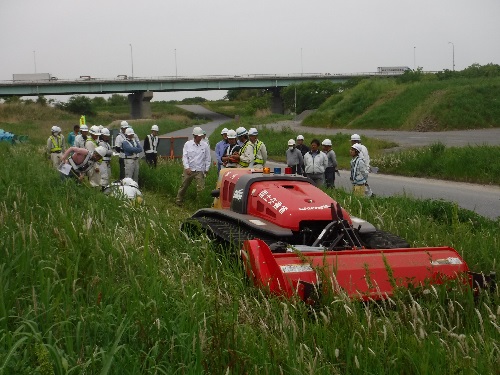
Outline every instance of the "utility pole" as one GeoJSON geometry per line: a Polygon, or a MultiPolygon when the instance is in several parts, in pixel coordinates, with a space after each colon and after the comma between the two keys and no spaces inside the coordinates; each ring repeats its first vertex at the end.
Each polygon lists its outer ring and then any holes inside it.
{"type": "Polygon", "coordinates": [[[416,71],[416,46],[414,46],[414,71],[416,71]]]}
{"type": "Polygon", "coordinates": [[[131,58],[131,73],[133,79],[134,77],[134,72],[133,55],[133,49],[132,44],[129,44],[130,48],[131,58]]]}
{"type": "Polygon", "coordinates": [[[36,51],[33,51],[34,63],[34,71],[35,75],[37,73],[36,60],[36,51]]]}
{"type": "Polygon", "coordinates": [[[455,71],[455,67],[454,54],[454,43],[452,42],[448,42],[448,44],[452,44],[452,67],[453,71],[455,71]]]}
{"type": "Polygon", "coordinates": [[[174,53],[175,65],[175,74],[176,78],[178,77],[177,68],[177,60],[176,53],[176,49],[174,49],[174,53]]]}

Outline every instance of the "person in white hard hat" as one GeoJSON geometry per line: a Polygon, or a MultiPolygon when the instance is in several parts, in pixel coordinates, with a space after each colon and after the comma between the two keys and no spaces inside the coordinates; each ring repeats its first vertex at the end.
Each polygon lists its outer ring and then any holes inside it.
{"type": "Polygon", "coordinates": [[[357,196],[365,196],[365,192],[367,183],[368,173],[368,167],[365,162],[364,158],[361,156],[362,150],[362,146],[358,143],[354,143],[350,149],[350,154],[352,158],[350,163],[351,167],[351,172],[350,179],[353,186],[353,194],[357,196]]]}
{"type": "Polygon", "coordinates": [[[223,163],[223,168],[235,168],[239,167],[239,164],[235,158],[237,156],[239,156],[239,152],[241,148],[237,143],[237,135],[236,131],[232,130],[228,130],[227,135],[228,144],[225,149],[223,157],[221,159],[223,163]]]}
{"type": "Polygon", "coordinates": [[[158,139],[158,135],[159,129],[158,125],[152,125],[151,130],[151,134],[147,135],[144,140],[143,147],[146,159],[147,164],[151,167],[157,168],[157,159],[158,151],[157,153],[158,139]]]}
{"type": "Polygon", "coordinates": [[[292,168],[292,174],[297,174],[304,162],[302,152],[296,148],[296,143],[294,139],[290,139],[288,142],[288,148],[286,152],[286,162],[288,167],[292,168]]]}
{"type": "MultiPolygon", "coordinates": [[[[92,125],[89,130],[89,135],[85,144],[85,148],[89,150],[90,154],[94,152],[95,148],[99,146],[99,141],[100,131],[98,125],[92,125]]],[[[100,173],[101,169],[101,163],[97,163],[99,164],[98,168],[89,169],[87,172],[87,175],[89,179],[89,182],[92,187],[96,187],[101,186],[101,177],[100,173]]]]}
{"type": "Polygon", "coordinates": [[[314,181],[315,186],[319,187],[323,185],[325,181],[325,170],[328,165],[328,161],[325,154],[319,150],[320,143],[318,139],[313,139],[311,142],[311,148],[309,152],[305,154],[304,158],[305,172],[307,177],[314,181]]]}
{"type": "Polygon", "coordinates": [[[99,142],[99,146],[106,148],[106,154],[103,158],[101,163],[100,172],[101,181],[100,183],[103,190],[110,182],[111,178],[111,159],[113,151],[109,142],[110,140],[110,132],[108,128],[102,127],[101,134],[99,142]]]}
{"type": "Polygon", "coordinates": [[[62,154],[65,150],[65,140],[61,133],[59,126],[52,126],[51,131],[51,135],[47,140],[47,144],[46,149],[48,156],[50,159],[54,168],[57,169],[61,162],[60,160],[62,154]]]}
{"type": "Polygon", "coordinates": [[[73,131],[68,134],[68,145],[69,147],[73,147],[74,145],[76,136],[79,134],[80,130],[80,125],[78,124],[73,126],[73,131]]]}
{"type": "Polygon", "coordinates": [[[185,195],[189,186],[193,180],[196,180],[196,185],[198,193],[204,189],[205,183],[205,177],[209,170],[211,162],[211,158],[210,149],[207,143],[202,141],[203,131],[199,126],[192,129],[193,139],[188,141],[184,144],[182,161],[184,169],[182,182],[177,194],[176,201],[176,205],[182,205],[185,195]]]}
{"type": "Polygon", "coordinates": [[[221,168],[222,168],[223,163],[222,158],[224,156],[224,152],[226,149],[228,145],[228,138],[227,136],[228,130],[227,128],[223,128],[221,132],[222,140],[217,143],[215,147],[215,153],[217,161],[217,173],[219,173],[221,168]]]}
{"type": "Polygon", "coordinates": [[[239,163],[239,167],[246,168],[253,164],[255,156],[254,155],[254,148],[253,144],[249,139],[247,130],[243,127],[239,127],[236,131],[238,139],[238,143],[241,147],[240,152],[239,150],[239,155],[233,155],[232,158],[239,163]]]}
{"type": "Polygon", "coordinates": [[[125,178],[120,181],[115,182],[107,186],[103,193],[120,199],[124,199],[132,203],[140,204],[143,203],[143,197],[141,192],[139,189],[137,182],[130,178],[125,178]]]}
{"type": "Polygon", "coordinates": [[[61,165],[59,168],[62,178],[75,178],[81,182],[89,170],[93,169],[99,171],[99,166],[96,164],[106,155],[106,151],[105,147],[97,146],[92,154],[88,149],[73,147],[68,148],[61,158],[61,165]],[[68,165],[68,168],[63,168],[62,165],[68,165]]]}
{"type": "Polygon", "coordinates": [[[359,144],[361,148],[360,155],[364,160],[369,172],[370,166],[370,159],[369,154],[367,148],[363,145],[361,143],[361,139],[360,135],[354,133],[351,137],[351,145],[358,144],[359,144]]]}
{"type": "Polygon", "coordinates": [[[131,178],[138,183],[139,169],[139,154],[143,151],[142,147],[135,137],[135,132],[130,126],[125,130],[126,139],[121,145],[125,158],[124,157],[125,177],[131,178]]]}
{"type": "Polygon", "coordinates": [[[119,134],[117,135],[115,139],[114,146],[115,151],[119,154],[119,176],[120,180],[124,178],[125,178],[125,166],[124,159],[125,161],[125,156],[122,149],[122,144],[126,139],[125,132],[129,125],[127,121],[121,121],[119,134]]]}
{"type": "Polygon", "coordinates": [[[258,130],[255,128],[250,128],[248,132],[250,142],[252,142],[254,154],[254,160],[250,167],[259,167],[261,168],[265,166],[267,159],[267,150],[265,145],[262,141],[258,139],[258,130]]]}
{"type": "Polygon", "coordinates": [[[327,157],[328,165],[325,170],[325,182],[327,188],[335,188],[335,173],[337,169],[337,165],[336,155],[332,148],[332,142],[329,138],[322,141],[323,151],[327,157]]]}
{"type": "Polygon", "coordinates": [[[209,140],[206,136],[206,132],[207,131],[203,130],[202,141],[207,143],[209,146],[209,140]]]}
{"type": "Polygon", "coordinates": [[[79,134],[75,137],[74,146],[75,147],[81,148],[85,148],[85,143],[87,140],[89,129],[87,125],[86,124],[82,124],[80,127],[80,134],[79,134]]]}

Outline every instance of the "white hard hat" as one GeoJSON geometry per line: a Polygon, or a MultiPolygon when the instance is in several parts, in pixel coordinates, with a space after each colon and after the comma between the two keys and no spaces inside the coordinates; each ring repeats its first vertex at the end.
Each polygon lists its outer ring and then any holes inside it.
{"type": "Polygon", "coordinates": [[[204,133],[201,127],[196,127],[192,129],[194,130],[193,131],[192,134],[196,136],[202,136],[204,133]]]}
{"type": "Polygon", "coordinates": [[[57,127],[57,131],[60,132],[63,130],[58,126],[57,127]]]}
{"type": "Polygon", "coordinates": [[[131,178],[125,178],[123,179],[122,180],[122,184],[126,186],[130,186],[138,188],[138,185],[136,181],[131,178]]]}
{"type": "Polygon", "coordinates": [[[358,152],[362,152],[362,148],[361,145],[356,143],[357,144],[352,145],[351,148],[352,148],[358,151],[358,152]]]}
{"type": "Polygon", "coordinates": [[[127,121],[121,121],[121,128],[128,128],[129,126],[129,125],[127,121]]]}
{"type": "Polygon", "coordinates": [[[103,127],[101,131],[101,135],[104,135],[109,136],[110,134],[110,133],[109,129],[103,127]]]}
{"type": "Polygon", "coordinates": [[[100,131],[99,127],[96,125],[92,126],[91,126],[90,130],[90,134],[96,135],[100,135],[101,134],[100,131]]]}
{"type": "Polygon", "coordinates": [[[303,135],[298,135],[296,139],[299,140],[304,140],[304,139],[303,135]]]}
{"type": "Polygon", "coordinates": [[[135,134],[133,128],[129,127],[128,127],[125,132],[125,135],[133,135],[135,134]]]}
{"type": "Polygon", "coordinates": [[[106,148],[102,146],[99,146],[95,148],[94,152],[96,152],[102,157],[106,156],[107,150],[106,148]]]}
{"type": "Polygon", "coordinates": [[[58,132],[58,127],[56,126],[52,126],[51,131],[52,132],[58,132]]]}
{"type": "Polygon", "coordinates": [[[332,146],[332,143],[330,139],[326,139],[322,141],[322,145],[327,146],[332,146]]]}
{"type": "Polygon", "coordinates": [[[361,141],[360,135],[356,134],[353,134],[351,137],[351,141],[361,141]]]}
{"type": "Polygon", "coordinates": [[[227,131],[227,137],[230,139],[234,139],[238,136],[237,135],[236,131],[232,130],[233,129],[227,131]]]}
{"type": "Polygon", "coordinates": [[[290,139],[288,142],[288,146],[292,146],[296,144],[295,140],[294,139],[290,139]]]}
{"type": "Polygon", "coordinates": [[[80,131],[88,131],[88,126],[86,124],[82,124],[80,127],[80,131]]]}
{"type": "Polygon", "coordinates": [[[152,125],[151,130],[152,131],[159,131],[159,129],[158,125],[152,125]]]}
{"type": "Polygon", "coordinates": [[[253,136],[256,135],[254,136],[258,135],[258,130],[255,128],[250,128],[248,132],[248,134],[253,136]]]}
{"type": "Polygon", "coordinates": [[[227,128],[223,128],[221,132],[221,135],[226,134],[228,133],[228,129],[227,128]]]}
{"type": "Polygon", "coordinates": [[[244,127],[239,127],[236,129],[236,133],[238,137],[243,136],[249,133],[247,131],[244,127]]]}
{"type": "Polygon", "coordinates": [[[98,125],[99,130],[101,131],[104,127],[103,125],[98,125]]]}

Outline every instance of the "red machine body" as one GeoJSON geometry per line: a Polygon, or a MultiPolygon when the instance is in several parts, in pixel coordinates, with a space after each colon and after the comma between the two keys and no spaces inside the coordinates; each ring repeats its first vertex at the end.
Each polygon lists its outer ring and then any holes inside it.
{"type": "Polygon", "coordinates": [[[405,240],[395,235],[379,230],[364,220],[351,216],[331,197],[316,187],[310,179],[297,175],[273,175],[247,169],[224,169],[220,172],[217,189],[212,192],[215,199],[212,208],[198,210],[182,227],[188,231],[202,229],[215,239],[238,246],[242,257],[246,273],[256,286],[287,297],[297,296],[306,301],[311,301],[324,290],[326,285],[333,286],[335,291],[345,293],[352,298],[369,299],[381,299],[389,297],[400,287],[424,287],[430,284],[440,284],[448,280],[457,280],[465,285],[479,285],[484,278],[483,274],[476,274],[473,279],[466,263],[454,249],[448,247],[410,248],[405,240]]]}
{"type": "Polygon", "coordinates": [[[289,253],[272,253],[268,245],[260,240],[247,240],[241,252],[247,274],[256,287],[267,289],[273,294],[289,297],[297,296],[306,301],[315,300],[312,296],[322,289],[321,283],[327,282],[334,287],[335,292],[345,292],[349,297],[365,300],[371,299],[378,300],[392,296],[396,288],[421,287],[432,284],[440,284],[448,280],[457,279],[469,284],[468,266],[454,249],[447,247],[375,250],[348,250],[333,252],[303,251],[300,255],[295,252],[289,253]]]}

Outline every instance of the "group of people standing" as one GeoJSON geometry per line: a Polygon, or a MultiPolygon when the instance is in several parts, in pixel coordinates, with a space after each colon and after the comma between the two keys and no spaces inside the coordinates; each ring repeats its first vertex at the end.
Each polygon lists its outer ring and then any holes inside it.
{"type": "MultiPolygon", "coordinates": [[[[298,135],[295,141],[293,138],[288,141],[288,148],[286,152],[286,160],[288,167],[292,168],[292,172],[306,176],[315,182],[316,187],[326,185],[327,188],[335,188],[335,174],[338,173],[336,155],[332,148],[332,141],[329,139],[325,139],[321,142],[317,139],[312,140],[309,147],[304,144],[304,136],[298,135]],[[320,151],[320,144],[322,148],[320,151]]],[[[350,179],[353,186],[353,192],[357,195],[364,195],[367,185],[368,174],[370,167],[370,161],[367,148],[361,144],[361,137],[357,134],[351,135],[351,145],[350,152],[351,158],[351,174],[350,179]]]]}
{"type": "Polygon", "coordinates": [[[89,128],[86,124],[75,125],[73,130],[68,136],[68,143],[70,147],[66,149],[65,140],[58,125],[51,128],[52,135],[47,139],[47,151],[54,167],[60,171],[63,178],[74,178],[80,181],[87,179],[91,187],[100,187],[104,190],[111,182],[111,157],[116,154],[119,158],[120,172],[119,180],[134,181],[138,188],[139,162],[140,153],[145,152],[147,164],[155,168],[157,163],[158,125],[153,125],[150,134],[145,138],[143,147],[134,131],[126,121],[122,121],[119,132],[112,146],[110,130],[100,125],[94,125],[89,128]]]}
{"type": "MultiPolygon", "coordinates": [[[[215,151],[217,168],[217,174],[223,168],[261,168],[265,166],[267,159],[267,150],[265,145],[262,141],[258,139],[258,132],[256,128],[251,128],[247,131],[244,127],[239,127],[235,130],[224,128],[221,133],[222,140],[217,143],[215,147],[215,151]]],[[[192,181],[196,180],[197,191],[201,191],[204,187],[204,181],[211,164],[211,160],[210,149],[205,138],[206,134],[200,127],[193,128],[193,139],[185,143],[183,150],[182,162],[184,170],[182,182],[176,198],[176,205],[182,205],[187,190],[192,181]]]]}
{"type": "Polygon", "coordinates": [[[287,165],[292,168],[292,173],[300,174],[309,177],[318,187],[325,185],[329,188],[335,188],[335,174],[338,164],[336,159],[336,155],[332,148],[332,141],[329,139],[325,139],[321,142],[317,139],[312,140],[309,147],[304,144],[304,136],[298,135],[295,142],[294,138],[288,141],[288,147],[286,154],[287,165]],[[319,149],[321,145],[322,150],[319,149]]]}

